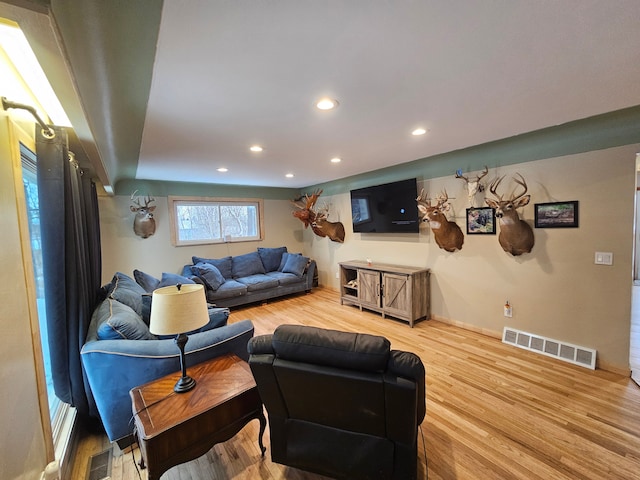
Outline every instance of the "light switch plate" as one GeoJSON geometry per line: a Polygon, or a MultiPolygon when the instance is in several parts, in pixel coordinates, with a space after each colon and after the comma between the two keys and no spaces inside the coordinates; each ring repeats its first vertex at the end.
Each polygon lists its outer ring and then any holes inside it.
{"type": "Polygon", "coordinates": [[[613,265],[613,253],[611,252],[595,252],[595,261],[594,263],[598,265],[613,265]]]}

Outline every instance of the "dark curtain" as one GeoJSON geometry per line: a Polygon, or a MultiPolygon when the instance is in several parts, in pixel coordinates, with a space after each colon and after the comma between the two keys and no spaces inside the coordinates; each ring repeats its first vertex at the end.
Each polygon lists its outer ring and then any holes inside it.
{"type": "Polygon", "coordinates": [[[40,128],[36,128],[37,175],[39,198],[47,325],[54,391],[59,399],[76,407],[79,413],[97,416],[97,412],[81,362],[80,351],[84,343],[101,281],[101,255],[99,221],[96,186],[94,182],[83,173],[69,152],[67,134],[64,128],[54,127],[56,134],[54,139],[43,138],[40,128]]]}

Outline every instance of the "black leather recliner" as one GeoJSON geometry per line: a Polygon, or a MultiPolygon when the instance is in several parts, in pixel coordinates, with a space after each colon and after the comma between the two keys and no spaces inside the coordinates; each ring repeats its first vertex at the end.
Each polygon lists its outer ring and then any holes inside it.
{"type": "Polygon", "coordinates": [[[425,369],[419,357],[409,352],[390,350],[390,343],[385,337],[352,333],[295,325],[280,325],[273,334],[254,337],[248,343],[249,363],[268,414],[271,444],[271,457],[274,462],[341,479],[415,479],[417,472],[417,430],[425,415],[425,369]]]}

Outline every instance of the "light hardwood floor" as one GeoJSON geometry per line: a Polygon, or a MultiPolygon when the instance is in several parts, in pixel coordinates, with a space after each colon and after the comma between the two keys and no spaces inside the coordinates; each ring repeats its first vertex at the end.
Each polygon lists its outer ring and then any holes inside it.
{"type": "MultiPolygon", "coordinates": [[[[349,306],[340,306],[336,291],[319,287],[314,292],[232,311],[231,322],[249,318],[254,322],[256,335],[272,332],[279,324],[292,323],[383,335],[391,341],[392,348],[413,351],[422,358],[426,368],[427,394],[427,414],[421,428],[422,436],[419,440],[419,478],[425,478],[425,446],[430,479],[486,480],[640,479],[640,388],[628,378],[601,370],[593,371],[503,344],[497,339],[431,320],[418,322],[412,330],[407,324],[349,306]]],[[[261,459],[257,445],[258,421],[252,421],[234,438],[216,446],[203,457],[165,472],[162,480],[261,479],[316,480],[326,478],[272,463],[270,459],[268,431],[265,436],[266,456],[261,459]]],[[[85,479],[89,457],[110,446],[104,434],[86,432],[76,450],[71,479],[85,479]]],[[[134,480],[139,479],[130,453],[114,458],[112,480],[134,480]]],[[[147,479],[144,469],[140,478],[147,479]]]]}
{"type": "Polygon", "coordinates": [[[640,386],[640,284],[634,283],[632,297],[632,310],[630,336],[630,366],[632,373],[632,379],[640,386]]]}

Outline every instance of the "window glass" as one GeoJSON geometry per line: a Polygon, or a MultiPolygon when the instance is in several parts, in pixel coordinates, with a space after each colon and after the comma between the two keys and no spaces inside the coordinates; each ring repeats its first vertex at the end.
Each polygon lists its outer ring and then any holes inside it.
{"type": "Polygon", "coordinates": [[[170,197],[169,202],[173,245],[188,245],[262,240],[262,199],[229,199],[177,197],[170,197]]]}
{"type": "Polygon", "coordinates": [[[40,234],[40,218],[36,170],[36,155],[24,145],[20,144],[22,167],[23,181],[29,226],[36,291],[36,297],[45,374],[50,413],[52,424],[54,423],[61,403],[54,392],[48,341],[45,301],[41,235],[40,234]]]}

